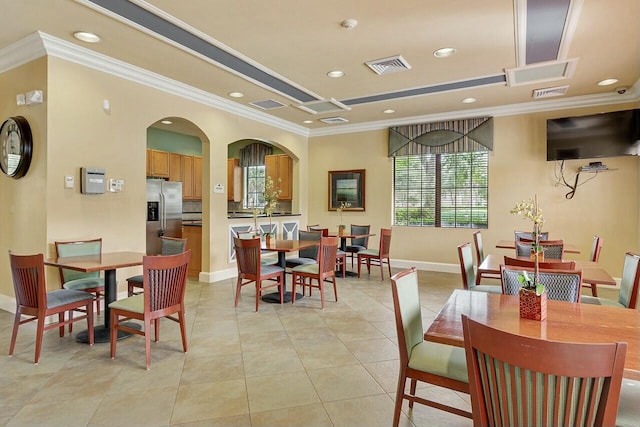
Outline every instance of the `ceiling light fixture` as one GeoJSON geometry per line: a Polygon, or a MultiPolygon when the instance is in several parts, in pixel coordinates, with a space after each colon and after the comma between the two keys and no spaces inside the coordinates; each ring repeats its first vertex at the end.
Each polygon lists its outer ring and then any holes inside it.
{"type": "Polygon", "coordinates": [[[469,98],[463,98],[461,102],[466,104],[473,103],[477,101],[477,99],[472,97],[467,97],[469,98]]]}
{"type": "Polygon", "coordinates": [[[77,39],[84,42],[91,43],[97,43],[101,41],[101,38],[97,35],[93,33],[81,31],[79,31],[72,34],[77,39]]]}
{"type": "Polygon", "coordinates": [[[308,124],[314,123],[313,122],[313,120],[304,120],[303,123],[308,124]]]}
{"type": "Polygon", "coordinates": [[[609,78],[601,81],[597,83],[600,86],[605,86],[614,84],[618,82],[618,79],[613,78],[609,78]]]}
{"type": "Polygon", "coordinates": [[[327,76],[331,78],[338,78],[343,77],[345,73],[342,71],[338,70],[334,70],[327,73],[327,76]]]}
{"type": "Polygon", "coordinates": [[[383,110],[383,113],[386,114],[390,114],[395,113],[395,110],[393,109],[387,109],[383,110]]]}
{"type": "Polygon", "coordinates": [[[169,120],[162,120],[161,123],[167,125],[171,125],[173,122],[169,120]]]}
{"type": "Polygon", "coordinates": [[[457,52],[455,48],[447,47],[443,48],[440,48],[433,52],[433,55],[438,58],[444,58],[452,56],[457,52]]]}
{"type": "Polygon", "coordinates": [[[230,92],[228,95],[231,97],[235,98],[239,98],[244,97],[244,94],[240,92],[230,92]]]}
{"type": "Polygon", "coordinates": [[[342,27],[347,29],[350,30],[354,28],[358,25],[358,21],[355,19],[351,18],[349,19],[345,19],[341,24],[342,27]]]}

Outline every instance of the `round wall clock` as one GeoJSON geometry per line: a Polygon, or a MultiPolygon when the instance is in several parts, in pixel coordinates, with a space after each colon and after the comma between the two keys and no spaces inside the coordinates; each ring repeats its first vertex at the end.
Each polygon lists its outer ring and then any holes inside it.
{"type": "Polygon", "coordinates": [[[31,163],[32,151],[32,133],[28,122],[23,116],[15,116],[5,120],[0,128],[0,168],[5,175],[17,179],[23,177],[27,172],[31,163]]]}

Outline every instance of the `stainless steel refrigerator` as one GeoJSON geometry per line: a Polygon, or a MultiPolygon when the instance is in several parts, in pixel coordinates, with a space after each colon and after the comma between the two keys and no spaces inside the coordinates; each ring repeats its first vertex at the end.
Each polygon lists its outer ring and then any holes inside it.
{"type": "Polygon", "coordinates": [[[180,238],[182,233],[182,182],[174,182],[157,179],[147,179],[147,216],[146,239],[146,250],[148,255],[156,255],[161,253],[161,242],[160,237],[164,236],[180,238]]]}

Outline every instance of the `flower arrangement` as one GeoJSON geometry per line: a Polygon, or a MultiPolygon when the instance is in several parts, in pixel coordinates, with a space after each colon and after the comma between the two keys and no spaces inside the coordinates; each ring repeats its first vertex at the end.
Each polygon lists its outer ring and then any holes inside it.
{"type": "Polygon", "coordinates": [[[522,215],[533,222],[533,229],[532,236],[533,238],[532,249],[535,253],[535,266],[533,279],[531,279],[525,271],[517,278],[524,289],[535,290],[537,295],[541,295],[544,291],[544,285],[540,284],[538,280],[539,268],[539,260],[538,253],[542,251],[540,244],[540,232],[542,224],[544,224],[544,219],[542,215],[542,210],[538,207],[537,195],[533,199],[523,200],[515,205],[515,206],[510,212],[511,214],[522,215]]]}
{"type": "Polygon", "coordinates": [[[344,209],[351,207],[351,203],[349,202],[344,202],[344,201],[340,203],[340,207],[336,209],[340,216],[340,223],[338,227],[339,229],[339,234],[341,234],[342,235],[346,227],[343,223],[342,218],[342,214],[343,216],[344,209]]]}
{"type": "MultiPolygon", "coordinates": [[[[269,235],[273,234],[272,233],[272,215],[276,209],[278,203],[278,199],[281,193],[281,189],[276,188],[276,186],[271,176],[267,176],[265,180],[265,184],[264,201],[265,201],[264,210],[265,214],[269,217],[269,235]]],[[[280,182],[280,179],[277,181],[280,182]]]]}
{"type": "Polygon", "coordinates": [[[260,210],[256,208],[253,211],[254,229],[255,235],[260,235],[260,230],[257,225],[257,218],[260,213],[260,210]]]}

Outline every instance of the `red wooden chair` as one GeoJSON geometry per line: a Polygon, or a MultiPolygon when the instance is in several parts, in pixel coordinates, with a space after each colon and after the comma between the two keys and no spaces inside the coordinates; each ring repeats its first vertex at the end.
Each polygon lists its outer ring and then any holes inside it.
{"type": "Polygon", "coordinates": [[[334,293],[336,301],[338,301],[335,274],[338,237],[321,237],[318,253],[318,260],[317,264],[308,264],[300,265],[292,269],[293,278],[292,279],[293,285],[292,294],[292,304],[295,304],[296,292],[296,287],[299,285],[303,287],[303,293],[305,287],[309,287],[311,297],[311,289],[316,288],[320,290],[321,305],[324,309],[324,282],[327,281],[333,283],[334,293]],[[317,285],[313,285],[313,280],[317,280],[317,285]],[[305,282],[309,279],[309,283],[305,282]]]}
{"type": "Polygon", "coordinates": [[[144,336],[145,340],[146,366],[148,371],[151,362],[150,343],[151,323],[154,323],[155,341],[159,341],[160,331],[160,319],[164,317],[179,323],[184,353],[187,351],[184,298],[187,276],[187,270],[192,250],[175,255],[161,256],[144,256],[143,261],[143,293],[109,303],[111,324],[110,335],[110,348],[111,359],[115,358],[116,352],[117,335],[119,330],[144,336]],[[126,326],[123,322],[132,319],[140,320],[144,323],[143,330],[139,330],[126,326]],[[177,314],[177,318],[171,315],[177,314]]]}
{"type": "Polygon", "coordinates": [[[94,295],[78,290],[61,289],[47,292],[46,288],[44,268],[44,254],[28,255],[16,255],[9,253],[16,303],[16,310],[9,355],[13,355],[19,326],[32,321],[37,321],[36,333],[35,364],[39,362],[44,331],[59,327],[60,338],[64,336],[65,325],[86,319],[88,330],[88,340],[90,345],[94,343],[93,312],[94,295]],[[84,311],[84,315],[75,318],[70,315],[68,320],[63,319],[66,311],[84,311]],[[58,322],[45,325],[46,317],[58,314],[58,322]],[[22,315],[32,317],[22,320],[22,315]]]}
{"type": "Polygon", "coordinates": [[[263,290],[278,287],[280,295],[280,303],[283,304],[284,288],[284,269],[275,265],[266,265],[261,263],[261,243],[259,238],[247,239],[234,238],[234,243],[235,247],[238,272],[235,306],[238,306],[241,291],[241,287],[255,282],[256,289],[255,300],[256,313],[258,311],[260,298],[263,290]],[[263,283],[264,282],[272,281],[275,283],[269,284],[263,283]]]}
{"type": "Polygon", "coordinates": [[[385,263],[388,265],[389,276],[391,276],[391,272],[390,259],[389,255],[392,230],[383,228],[382,227],[379,244],[379,249],[368,249],[362,250],[357,253],[358,265],[358,279],[361,275],[361,267],[362,263],[366,263],[368,272],[370,274],[371,263],[379,265],[381,273],[381,279],[384,280],[383,267],[385,263]]]}

